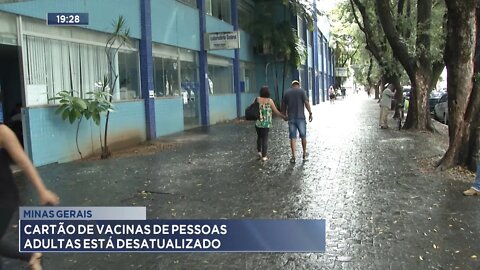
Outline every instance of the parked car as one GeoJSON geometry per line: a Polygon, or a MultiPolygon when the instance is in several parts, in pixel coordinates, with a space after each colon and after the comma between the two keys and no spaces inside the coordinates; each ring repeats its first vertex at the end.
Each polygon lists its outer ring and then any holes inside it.
{"type": "Polygon", "coordinates": [[[442,91],[432,91],[429,98],[429,106],[430,112],[433,112],[436,105],[444,94],[446,93],[442,91]]]}
{"type": "Polygon", "coordinates": [[[434,115],[436,119],[445,124],[448,124],[448,97],[446,93],[442,95],[442,96],[437,103],[434,108],[434,115]]]}

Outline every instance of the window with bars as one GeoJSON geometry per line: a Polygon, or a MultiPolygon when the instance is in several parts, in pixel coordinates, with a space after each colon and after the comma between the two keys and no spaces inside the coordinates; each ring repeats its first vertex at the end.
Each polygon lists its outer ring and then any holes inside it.
{"type": "Polygon", "coordinates": [[[229,0],[206,0],[205,3],[206,7],[206,11],[208,15],[215,17],[228,23],[231,23],[231,1],[229,0]]]}
{"type": "MultiPolygon", "coordinates": [[[[26,88],[29,104],[38,105],[51,104],[55,102],[50,99],[54,97],[61,91],[71,91],[75,96],[85,97],[85,93],[101,89],[105,76],[111,76],[106,55],[103,46],[99,46],[32,36],[25,36],[26,56],[26,88]]],[[[140,93],[138,67],[138,53],[134,51],[120,51],[115,59],[115,71],[119,77],[113,93],[113,100],[123,100],[140,98],[140,93]]]]}
{"type": "Polygon", "coordinates": [[[192,7],[196,8],[196,0],[177,0],[177,1],[185,4],[192,7]]]}

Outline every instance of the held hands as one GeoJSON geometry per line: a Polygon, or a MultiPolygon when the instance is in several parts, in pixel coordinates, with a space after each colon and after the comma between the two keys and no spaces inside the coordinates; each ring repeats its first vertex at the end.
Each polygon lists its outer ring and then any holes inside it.
{"type": "Polygon", "coordinates": [[[282,114],[281,118],[285,121],[288,121],[288,117],[287,116],[282,114]]]}
{"type": "Polygon", "coordinates": [[[60,200],[58,196],[54,193],[51,191],[47,189],[40,191],[39,192],[39,200],[41,205],[58,205],[60,200]]]}

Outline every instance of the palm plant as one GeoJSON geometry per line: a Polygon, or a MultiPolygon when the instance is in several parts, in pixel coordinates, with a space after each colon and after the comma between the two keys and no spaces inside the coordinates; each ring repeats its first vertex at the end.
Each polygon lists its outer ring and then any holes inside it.
{"type": "Polygon", "coordinates": [[[299,68],[305,60],[307,56],[307,51],[304,42],[299,38],[297,30],[292,26],[291,19],[291,15],[296,15],[304,19],[311,30],[313,26],[313,17],[312,19],[313,10],[308,1],[302,0],[257,0],[256,2],[254,18],[250,23],[247,30],[251,35],[257,48],[262,48],[263,54],[266,61],[266,65],[273,62],[274,70],[274,89],[278,103],[285,91],[285,79],[290,67],[299,68]],[[282,65],[282,92],[279,91],[279,86],[278,65],[282,65]]]}
{"type": "MultiPolygon", "coordinates": [[[[109,102],[112,102],[113,93],[112,92],[116,85],[119,77],[116,67],[116,63],[115,59],[118,55],[119,50],[128,42],[129,38],[130,29],[126,26],[126,20],[123,16],[119,16],[119,17],[113,24],[114,29],[110,35],[108,39],[104,49],[107,57],[108,62],[109,74],[104,77],[104,82],[102,86],[102,92],[109,96],[109,102]]],[[[108,129],[110,114],[110,109],[106,115],[104,128],[103,143],[101,139],[101,158],[104,159],[110,157],[111,153],[108,147],[108,129]]]]}

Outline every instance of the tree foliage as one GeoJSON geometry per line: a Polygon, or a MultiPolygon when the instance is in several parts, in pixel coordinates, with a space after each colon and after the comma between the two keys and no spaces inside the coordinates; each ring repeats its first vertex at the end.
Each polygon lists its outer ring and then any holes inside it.
{"type": "MultiPolygon", "coordinates": [[[[362,48],[363,47],[361,43],[362,39],[359,39],[359,28],[352,24],[353,18],[349,11],[349,7],[346,2],[342,2],[330,13],[331,23],[330,46],[334,48],[335,66],[338,67],[346,67],[346,68],[357,65],[355,57],[361,53],[363,53],[362,48]]],[[[338,77],[337,76],[335,86],[338,88],[347,79],[338,77]]]]}
{"type": "Polygon", "coordinates": [[[283,96],[286,74],[290,68],[298,68],[305,62],[307,55],[306,47],[297,30],[292,24],[292,20],[293,16],[297,16],[305,20],[309,29],[313,29],[313,9],[311,3],[305,0],[257,0],[255,8],[254,18],[246,29],[250,34],[253,39],[255,47],[258,48],[265,60],[267,65],[273,63],[275,70],[275,90],[277,99],[283,96]],[[279,90],[279,75],[277,74],[278,66],[282,66],[283,70],[282,83],[283,81],[282,94],[279,90]]]}
{"type": "Polygon", "coordinates": [[[69,121],[71,125],[77,121],[76,136],[76,144],[77,150],[81,158],[83,157],[79,147],[78,140],[79,130],[82,119],[91,120],[98,126],[100,125],[101,117],[103,115],[114,110],[114,106],[110,101],[110,94],[102,91],[100,89],[96,89],[91,92],[87,92],[85,98],[80,97],[73,91],[61,91],[53,98],[50,100],[55,100],[59,102],[59,106],[56,110],[56,114],[60,114],[64,121],[69,121]]]}
{"type": "Polygon", "coordinates": [[[337,66],[348,64],[354,72],[355,80],[366,86],[368,90],[374,88],[378,88],[382,80],[400,85],[400,79],[404,74],[402,69],[397,60],[393,57],[390,46],[382,33],[381,27],[377,22],[374,3],[372,0],[349,0],[341,3],[334,9],[330,17],[332,24],[332,44],[335,48],[336,62],[337,66]]]}

